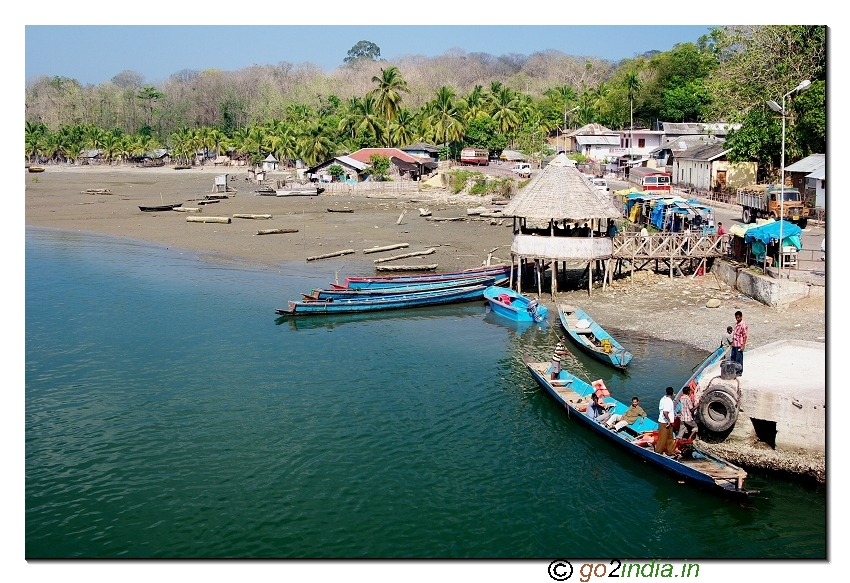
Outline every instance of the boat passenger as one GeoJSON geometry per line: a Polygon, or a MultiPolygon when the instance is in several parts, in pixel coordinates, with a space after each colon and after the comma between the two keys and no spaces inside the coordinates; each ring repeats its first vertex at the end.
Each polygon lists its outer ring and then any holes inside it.
{"type": "Polygon", "coordinates": [[[674,409],[673,399],[674,389],[669,386],[666,389],[666,394],[661,399],[659,403],[658,436],[655,446],[655,452],[659,454],[673,455],[675,451],[675,441],[673,437],[674,409]]]}
{"type": "Polygon", "coordinates": [[[690,395],[691,391],[691,386],[685,386],[682,390],[682,394],[675,400],[682,405],[681,406],[679,417],[680,419],[680,429],[677,438],[684,439],[686,434],[690,434],[691,438],[695,437],[698,431],[697,425],[694,420],[693,413],[695,405],[690,395]]]}
{"type": "Polygon", "coordinates": [[[561,357],[571,355],[564,345],[565,336],[561,336],[554,349],[552,360],[550,380],[558,380],[561,368],[561,357]]]}
{"type": "Polygon", "coordinates": [[[733,339],[733,326],[727,326],[726,330],[726,334],[722,337],[721,342],[721,347],[725,349],[731,348],[733,339]]]}
{"type": "Polygon", "coordinates": [[[586,415],[592,419],[600,423],[604,423],[612,416],[605,405],[605,404],[599,402],[599,398],[595,392],[591,394],[591,402],[587,405],[586,415]]]}
{"type": "Polygon", "coordinates": [[[625,427],[634,423],[640,417],[646,418],[649,417],[639,404],[639,397],[633,396],[631,402],[631,406],[622,414],[615,414],[610,417],[606,423],[609,428],[619,431],[625,427]]]}

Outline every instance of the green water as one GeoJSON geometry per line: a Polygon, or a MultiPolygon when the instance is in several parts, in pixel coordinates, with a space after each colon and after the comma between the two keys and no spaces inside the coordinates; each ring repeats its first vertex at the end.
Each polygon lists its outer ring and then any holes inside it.
{"type": "MultiPolygon", "coordinates": [[[[548,360],[557,330],[554,325],[515,327],[487,313],[483,303],[298,321],[276,319],[273,311],[313,287],[324,286],[343,263],[281,264],[281,273],[201,261],[191,253],[80,233],[28,229],[26,239],[26,557],[32,558],[172,557],[343,558],[532,558],[598,556],[629,558],[802,558],[826,556],[826,489],[792,479],[752,471],[748,486],[764,493],[743,507],[685,484],[606,443],[567,417],[536,385],[521,361],[525,354],[548,360]]],[[[581,378],[601,378],[621,401],[638,394],[651,411],[665,386],[681,384],[705,354],[674,344],[622,334],[617,337],[635,356],[627,376],[583,358],[566,366],[581,378]]],[[[343,273],[356,274],[350,261],[343,273]]]]}

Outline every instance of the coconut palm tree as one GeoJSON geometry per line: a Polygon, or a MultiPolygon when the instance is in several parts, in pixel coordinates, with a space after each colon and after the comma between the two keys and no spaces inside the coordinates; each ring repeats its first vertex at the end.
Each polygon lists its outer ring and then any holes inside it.
{"type": "Polygon", "coordinates": [[[446,86],[442,86],[437,92],[436,98],[427,104],[423,122],[423,128],[427,138],[432,139],[436,142],[446,145],[450,142],[460,141],[464,134],[466,127],[464,120],[465,103],[455,103],[455,91],[446,86]]]}
{"type": "Polygon", "coordinates": [[[297,146],[298,156],[311,166],[324,161],[333,150],[334,146],[333,142],[328,138],[324,129],[319,121],[313,121],[304,126],[297,142],[297,146]]]}
{"type": "Polygon", "coordinates": [[[466,119],[469,120],[473,119],[481,115],[486,115],[486,99],[482,85],[477,85],[463,98],[466,106],[466,119]]]}
{"type": "Polygon", "coordinates": [[[497,93],[492,96],[492,100],[490,112],[492,118],[497,124],[500,131],[504,134],[509,134],[519,128],[521,120],[520,115],[522,100],[516,92],[507,87],[502,87],[497,93]]]}
{"type": "MultiPolygon", "coordinates": [[[[371,81],[379,85],[368,92],[367,97],[371,97],[375,99],[375,107],[383,116],[386,123],[386,127],[397,118],[401,109],[402,98],[401,93],[409,93],[410,89],[397,67],[393,66],[386,69],[381,68],[381,75],[372,77],[371,81]]],[[[389,132],[386,137],[389,139],[389,132]]]]}
{"type": "Polygon", "coordinates": [[[389,147],[397,147],[412,143],[419,134],[418,123],[416,117],[406,108],[400,111],[395,120],[389,125],[389,147]]]}
{"type": "Polygon", "coordinates": [[[634,101],[635,97],[640,90],[642,85],[639,77],[637,71],[632,71],[625,77],[624,84],[628,92],[628,96],[630,103],[630,126],[629,149],[629,155],[631,152],[633,137],[632,133],[634,125],[633,119],[634,101]]]}

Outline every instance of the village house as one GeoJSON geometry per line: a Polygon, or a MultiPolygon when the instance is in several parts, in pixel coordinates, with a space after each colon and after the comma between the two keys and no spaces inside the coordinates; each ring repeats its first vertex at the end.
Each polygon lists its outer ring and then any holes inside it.
{"type": "Polygon", "coordinates": [[[370,167],[370,163],[365,163],[354,159],[349,156],[337,156],[322,163],[307,169],[307,176],[313,178],[320,182],[326,183],[333,182],[337,177],[331,176],[329,172],[329,168],[334,165],[339,165],[344,169],[343,180],[359,182],[366,178],[365,170],[370,167]]]}
{"type": "Polygon", "coordinates": [[[279,162],[274,156],[271,152],[262,162],[262,169],[267,172],[273,170],[277,170],[279,162]]]}
{"type": "Polygon", "coordinates": [[[726,192],[751,184],[755,184],[758,166],[757,162],[729,162],[727,155],[730,150],[724,143],[714,143],[686,150],[674,158],[671,178],[674,185],[707,191],[726,192]]]}
{"type": "Polygon", "coordinates": [[[415,143],[401,148],[401,150],[412,156],[422,159],[427,162],[439,162],[439,154],[440,148],[430,144],[422,142],[417,142],[415,143]]]}

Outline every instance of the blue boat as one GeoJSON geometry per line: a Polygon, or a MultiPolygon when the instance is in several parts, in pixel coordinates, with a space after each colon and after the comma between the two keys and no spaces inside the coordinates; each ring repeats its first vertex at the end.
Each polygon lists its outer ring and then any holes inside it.
{"type": "Polygon", "coordinates": [[[564,329],[572,340],[581,350],[597,360],[621,370],[624,370],[631,360],[632,355],[581,309],[565,304],[558,305],[559,319],[564,329]]]}
{"type": "Polygon", "coordinates": [[[473,279],[453,280],[402,285],[391,287],[383,287],[363,289],[314,289],[308,294],[302,294],[305,301],[311,301],[331,299],[337,300],[346,299],[368,299],[374,297],[387,297],[393,295],[408,294],[413,292],[442,290],[473,285],[501,285],[507,282],[507,278],[492,276],[486,276],[473,279]]]}
{"type": "Polygon", "coordinates": [[[397,276],[351,277],[346,278],[344,284],[330,284],[333,289],[372,289],[382,287],[395,287],[414,284],[442,282],[450,280],[472,280],[486,276],[505,277],[510,274],[511,265],[494,266],[477,268],[458,272],[433,273],[397,276]]]}
{"type": "Polygon", "coordinates": [[[491,308],[496,314],[517,322],[541,322],[546,318],[547,308],[533,299],[530,299],[511,289],[497,286],[489,286],[483,293],[491,308]]]}
{"type": "Polygon", "coordinates": [[[427,306],[476,300],[483,298],[483,293],[487,286],[483,285],[476,285],[440,290],[413,292],[382,297],[363,298],[351,300],[326,300],[302,302],[288,301],[288,309],[275,309],[277,315],[286,316],[308,315],[336,313],[353,313],[427,306]]]}
{"type": "MultiPolygon", "coordinates": [[[[560,371],[558,379],[550,380],[551,365],[548,361],[540,364],[525,358],[526,365],[537,383],[562,407],[568,411],[570,418],[574,418],[599,435],[658,467],[668,470],[683,480],[732,498],[745,499],[758,491],[745,490],[744,484],[747,474],[744,470],[720,458],[698,450],[695,442],[684,449],[678,459],[654,452],[654,443],[657,438],[658,423],[651,419],[641,418],[618,432],[588,417],[584,412],[591,395],[595,391],[594,387],[564,370],[560,371]]],[[[612,413],[624,413],[628,406],[606,395],[605,402],[613,404],[612,413]]]]}

